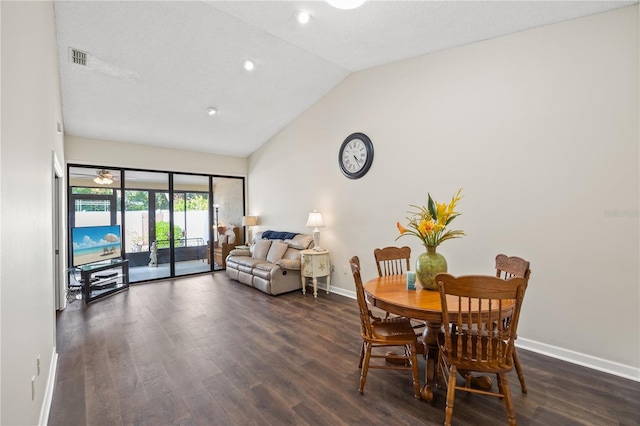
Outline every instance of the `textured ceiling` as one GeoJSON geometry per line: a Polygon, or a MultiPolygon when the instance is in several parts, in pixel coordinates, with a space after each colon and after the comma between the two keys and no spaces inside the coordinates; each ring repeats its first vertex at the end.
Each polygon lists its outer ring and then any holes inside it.
{"type": "Polygon", "coordinates": [[[54,1],[65,134],[242,157],[248,156],[353,72],[408,58],[633,4],[638,1],[392,1],[368,0],[360,9],[338,10],[321,1],[54,1]],[[69,59],[70,47],[89,53],[87,66],[72,64],[69,59]],[[312,19],[305,26],[294,19],[299,11],[309,11],[312,19]],[[241,65],[248,58],[257,64],[253,72],[245,71],[241,65]],[[214,117],[206,114],[207,107],[216,107],[219,112],[214,117]]]}

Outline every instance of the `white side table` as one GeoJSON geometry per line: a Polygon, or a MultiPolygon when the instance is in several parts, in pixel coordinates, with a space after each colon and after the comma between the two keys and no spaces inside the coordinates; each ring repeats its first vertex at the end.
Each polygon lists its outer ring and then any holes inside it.
{"type": "Polygon", "coordinates": [[[314,293],[314,297],[317,298],[317,277],[326,277],[326,290],[328,295],[330,288],[330,271],[331,273],[329,254],[329,250],[318,250],[308,249],[301,251],[301,271],[302,293],[306,295],[306,278],[311,277],[313,281],[314,293]]]}

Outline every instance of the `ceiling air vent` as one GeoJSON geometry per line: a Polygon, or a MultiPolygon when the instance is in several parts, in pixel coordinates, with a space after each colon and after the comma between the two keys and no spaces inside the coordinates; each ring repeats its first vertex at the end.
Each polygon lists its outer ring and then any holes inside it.
{"type": "Polygon", "coordinates": [[[79,49],[70,48],[70,61],[71,63],[80,65],[85,66],[87,65],[87,60],[88,54],[85,52],[78,50],[79,49]]]}

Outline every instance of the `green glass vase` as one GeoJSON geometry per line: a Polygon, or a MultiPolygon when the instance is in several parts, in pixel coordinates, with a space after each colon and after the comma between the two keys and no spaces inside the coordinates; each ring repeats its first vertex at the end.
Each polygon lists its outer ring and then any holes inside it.
{"type": "Polygon", "coordinates": [[[436,252],[436,246],[427,246],[427,252],[420,254],[416,261],[416,277],[422,287],[427,290],[438,290],[438,286],[435,280],[435,278],[438,273],[447,272],[447,263],[445,257],[436,252]]]}

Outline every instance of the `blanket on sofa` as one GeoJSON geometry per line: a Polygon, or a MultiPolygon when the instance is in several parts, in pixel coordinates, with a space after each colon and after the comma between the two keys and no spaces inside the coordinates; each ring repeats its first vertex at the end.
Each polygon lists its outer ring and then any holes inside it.
{"type": "Polygon", "coordinates": [[[267,230],[262,233],[262,239],[272,239],[283,240],[292,239],[299,233],[289,232],[283,232],[267,230]]]}

